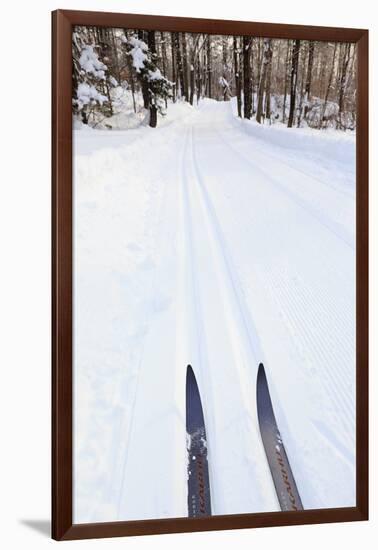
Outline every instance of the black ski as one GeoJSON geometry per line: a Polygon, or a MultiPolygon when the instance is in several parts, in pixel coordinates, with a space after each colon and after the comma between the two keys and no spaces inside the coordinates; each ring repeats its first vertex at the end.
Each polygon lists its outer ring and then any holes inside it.
{"type": "Polygon", "coordinates": [[[303,508],[297,487],[275,418],[264,367],[260,362],[257,378],[257,408],[260,431],[265,451],[273,480],[281,510],[285,511],[294,510],[302,510],[303,508]]]}
{"type": "Polygon", "coordinates": [[[192,368],[189,364],[187,368],[186,385],[186,423],[188,459],[188,517],[203,517],[211,515],[211,508],[209,479],[207,455],[207,444],[205,426],[203,413],[199,391],[195,376],[192,368]]]}

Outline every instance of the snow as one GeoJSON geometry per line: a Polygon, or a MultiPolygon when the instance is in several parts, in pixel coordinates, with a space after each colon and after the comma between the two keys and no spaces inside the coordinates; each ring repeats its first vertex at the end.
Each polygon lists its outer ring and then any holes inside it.
{"type": "Polygon", "coordinates": [[[74,133],[74,501],[75,523],[187,516],[187,436],[185,426],[185,366],[193,365],[200,389],[206,425],[213,514],[247,513],[279,510],[258,427],[255,398],[258,363],[264,363],[279,428],[305,509],[355,506],[355,222],[354,137],[340,132],[291,129],[237,120],[234,102],[203,100],[197,109],[184,103],[170,104],[166,118],[159,117],[157,130],[143,125],[128,130],[100,130],[78,125],[74,133]]]}
{"type": "Polygon", "coordinates": [[[118,85],[118,83],[116,79],[112,76],[110,76],[109,79],[110,84],[115,87],[119,86],[118,85]]]}
{"type": "Polygon", "coordinates": [[[98,55],[94,50],[93,46],[85,45],[82,50],[79,61],[80,65],[85,72],[93,74],[96,78],[101,79],[105,79],[105,71],[107,70],[107,66],[98,59],[98,55]]]}
{"type": "Polygon", "coordinates": [[[164,78],[160,70],[158,68],[154,70],[156,71],[149,71],[148,76],[149,80],[151,81],[164,79],[164,78]]]}
{"type": "Polygon", "coordinates": [[[267,143],[268,147],[274,145],[283,149],[286,155],[286,149],[293,149],[297,152],[300,151],[313,157],[317,154],[321,157],[329,157],[334,161],[338,161],[354,168],[355,164],[355,135],[351,133],[342,132],[332,129],[321,131],[315,130],[308,128],[301,128],[299,132],[282,124],[276,124],[271,126],[268,124],[262,125],[253,120],[239,119],[234,122],[236,122],[242,126],[243,130],[252,136],[267,143]]]}
{"type": "Polygon", "coordinates": [[[83,82],[78,85],[77,92],[77,102],[80,109],[85,105],[98,102],[101,106],[105,100],[107,102],[107,97],[102,94],[93,86],[83,82]]]}
{"type": "Polygon", "coordinates": [[[146,53],[144,53],[148,51],[148,45],[143,41],[135,37],[131,37],[128,39],[128,43],[131,44],[132,48],[130,52],[131,57],[132,55],[133,65],[137,72],[144,68],[144,64],[148,57],[146,53]]]}

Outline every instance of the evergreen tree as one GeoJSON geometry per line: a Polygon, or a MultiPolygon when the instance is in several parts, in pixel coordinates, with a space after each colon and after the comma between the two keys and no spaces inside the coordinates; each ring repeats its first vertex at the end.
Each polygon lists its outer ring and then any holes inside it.
{"type": "Polygon", "coordinates": [[[107,66],[100,60],[93,45],[87,44],[79,34],[75,32],[73,35],[73,113],[81,116],[83,124],[88,124],[89,118],[92,113],[96,111],[102,112],[106,114],[105,108],[108,98],[103,92],[104,83],[106,79],[107,66]]]}
{"type": "Polygon", "coordinates": [[[142,86],[145,90],[144,98],[145,102],[145,106],[150,112],[150,118],[149,125],[156,128],[157,122],[157,112],[164,114],[163,106],[165,100],[172,96],[172,83],[166,78],[162,74],[156,63],[156,47],[154,37],[151,33],[149,36],[149,45],[139,38],[135,36],[128,38],[125,37],[124,42],[128,52],[132,59],[132,63],[138,78],[142,86]]]}

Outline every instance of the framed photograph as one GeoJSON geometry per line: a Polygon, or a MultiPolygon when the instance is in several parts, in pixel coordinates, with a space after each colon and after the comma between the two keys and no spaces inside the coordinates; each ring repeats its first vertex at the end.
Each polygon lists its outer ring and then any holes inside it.
{"type": "Polygon", "coordinates": [[[52,536],[57,540],[364,520],[368,519],[368,30],[59,10],[53,13],[52,96],[52,178],[53,284],[52,337],[53,415],[52,536]]]}

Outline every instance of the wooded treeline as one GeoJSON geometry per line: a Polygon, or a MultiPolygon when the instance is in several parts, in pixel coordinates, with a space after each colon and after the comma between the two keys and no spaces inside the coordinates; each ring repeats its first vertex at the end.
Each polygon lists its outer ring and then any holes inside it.
{"type": "Polygon", "coordinates": [[[185,101],[193,105],[205,98],[223,101],[236,97],[237,116],[267,124],[278,121],[290,127],[308,126],[320,129],[330,126],[342,130],[354,130],[356,122],[356,48],[355,44],[294,40],[283,40],[245,36],[229,36],[90,27],[76,27],[73,36],[73,112],[87,125],[98,113],[109,118],[114,114],[113,90],[120,87],[131,96],[134,112],[142,105],[149,113],[149,125],[156,128],[159,113],[168,113],[170,102],[185,101]]]}

